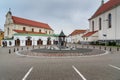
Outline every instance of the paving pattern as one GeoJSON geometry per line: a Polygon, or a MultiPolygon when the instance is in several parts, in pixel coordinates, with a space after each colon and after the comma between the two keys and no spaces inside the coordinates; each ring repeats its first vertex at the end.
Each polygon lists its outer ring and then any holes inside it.
{"type": "MultiPolygon", "coordinates": [[[[14,48],[11,49],[11,48],[0,48],[0,80],[120,80],[120,52],[113,52],[113,51],[106,55],[101,56],[89,57],[71,57],[67,58],[63,57],[56,58],[44,57],[37,58],[31,57],[21,56],[17,55],[14,53],[14,48]],[[12,51],[9,54],[9,49],[12,51]]],[[[15,48],[16,51],[17,49],[18,48],[15,48]]],[[[20,51],[21,49],[21,48],[19,49],[20,51]]],[[[24,47],[23,49],[25,49],[24,47]]]]}
{"type": "Polygon", "coordinates": [[[20,51],[19,54],[33,56],[51,56],[49,57],[56,56],[60,56],[58,57],[63,56],[84,56],[95,55],[104,54],[105,52],[106,51],[95,49],[81,48],[70,49],[64,50],[60,50],[50,49],[42,48],[40,49],[36,49],[24,51],[20,51]]]}

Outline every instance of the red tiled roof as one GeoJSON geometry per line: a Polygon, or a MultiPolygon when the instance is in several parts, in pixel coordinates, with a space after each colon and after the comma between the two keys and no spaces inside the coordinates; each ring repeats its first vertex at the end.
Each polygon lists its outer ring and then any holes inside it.
{"type": "Polygon", "coordinates": [[[83,37],[89,37],[96,33],[97,32],[99,31],[91,31],[93,32],[89,32],[82,36],[83,37]]]}
{"type": "Polygon", "coordinates": [[[109,1],[99,7],[99,8],[90,19],[92,19],[98,16],[107,11],[112,9],[113,8],[114,8],[119,5],[120,5],[120,0],[109,0],[109,1]]]}
{"type": "Polygon", "coordinates": [[[51,27],[47,24],[39,22],[26,19],[14,16],[12,16],[13,22],[16,24],[24,25],[36,27],[48,29],[52,30],[52,28],[49,28],[51,27]]]}
{"type": "Polygon", "coordinates": [[[71,36],[84,33],[87,31],[85,30],[75,30],[69,35],[71,36]]]}
{"type": "Polygon", "coordinates": [[[35,32],[29,31],[17,30],[12,30],[18,33],[24,33],[35,34],[44,34],[46,33],[39,32],[35,32]]]}

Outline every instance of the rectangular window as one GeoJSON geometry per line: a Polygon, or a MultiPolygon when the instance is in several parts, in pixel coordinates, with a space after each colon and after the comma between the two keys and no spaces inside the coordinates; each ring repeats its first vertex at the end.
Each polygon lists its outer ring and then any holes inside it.
{"type": "Polygon", "coordinates": [[[108,14],[108,28],[111,28],[112,26],[112,15],[110,14],[108,14]]]}
{"type": "Polygon", "coordinates": [[[102,23],[101,21],[102,21],[101,17],[100,19],[99,17],[99,30],[101,30],[102,26],[101,27],[102,23]]]}
{"type": "Polygon", "coordinates": [[[10,29],[8,27],[7,29],[7,35],[9,35],[9,33],[10,29]]]}

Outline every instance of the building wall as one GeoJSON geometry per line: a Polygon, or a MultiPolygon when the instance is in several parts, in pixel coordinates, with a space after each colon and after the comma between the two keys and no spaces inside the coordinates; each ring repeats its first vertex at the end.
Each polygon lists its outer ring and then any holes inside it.
{"type": "Polygon", "coordinates": [[[4,32],[0,32],[0,47],[2,43],[2,39],[4,38],[4,32]]]}
{"type": "MultiPolygon", "coordinates": [[[[32,31],[33,28],[34,30],[34,32],[39,32],[40,29],[42,33],[50,34],[53,34],[53,31],[48,29],[35,27],[31,26],[27,26],[23,25],[14,24],[13,29],[19,30],[23,30],[23,27],[27,28],[26,29],[26,31],[32,31]],[[46,32],[47,30],[47,33],[46,32]]],[[[15,33],[14,30],[13,33],[15,33]]]]}
{"type": "MultiPolygon", "coordinates": [[[[37,42],[40,38],[43,42],[43,45],[47,45],[47,38],[50,37],[51,39],[51,44],[53,44],[53,41],[56,40],[56,37],[48,36],[30,36],[32,41],[32,45],[37,45],[37,42]]],[[[20,46],[26,46],[26,41],[28,36],[26,35],[27,36],[23,35],[18,35],[14,36],[14,41],[18,39],[20,40],[20,46]]]]}
{"type": "Polygon", "coordinates": [[[116,39],[119,40],[120,40],[120,6],[118,6],[116,10],[116,16],[117,14],[116,19],[116,23],[115,23],[117,28],[116,29],[116,39]]]}
{"type": "Polygon", "coordinates": [[[84,34],[83,32],[82,34],[78,34],[68,37],[72,39],[70,40],[69,38],[69,42],[70,41],[73,43],[83,42],[84,41],[82,37],[84,34]]]}
{"type": "Polygon", "coordinates": [[[7,38],[12,38],[13,34],[17,32],[13,31],[14,29],[19,30],[23,30],[23,27],[27,28],[26,29],[26,31],[32,31],[32,27],[34,30],[34,32],[39,32],[40,29],[41,31],[42,32],[48,34],[52,34],[55,32],[52,30],[43,28],[39,28],[35,26],[29,26],[16,24],[13,23],[12,16],[10,13],[7,13],[6,17],[5,26],[4,24],[5,37],[4,36],[5,40],[7,38]],[[9,27],[9,32],[8,30],[9,27]],[[9,34],[8,35],[8,33],[9,33],[9,34]]]}
{"type": "Polygon", "coordinates": [[[13,40],[2,40],[1,42],[1,46],[3,46],[2,42],[7,42],[7,47],[15,46],[15,41],[13,40]],[[11,46],[10,44],[11,41],[11,46]]]}
{"type": "MultiPolygon", "coordinates": [[[[14,35],[14,39],[12,40],[2,40],[1,44],[3,42],[7,42],[7,45],[8,47],[15,46],[15,40],[19,39],[20,41],[20,46],[26,46],[26,41],[28,36],[27,36],[28,35],[14,35]],[[9,42],[13,43],[10,45],[9,42]]],[[[47,38],[50,37],[51,39],[51,43],[52,45],[54,40],[59,40],[55,37],[51,36],[29,36],[30,37],[32,38],[29,40],[32,40],[32,45],[37,45],[37,42],[40,38],[43,42],[43,45],[47,45],[47,38]]],[[[3,46],[3,45],[2,44],[2,46],[3,46]]]]}
{"type": "Polygon", "coordinates": [[[87,42],[97,41],[98,39],[98,33],[96,31],[96,33],[88,37],[83,37],[83,41],[84,40],[83,42],[87,42]]]}
{"type": "Polygon", "coordinates": [[[119,23],[120,19],[120,13],[119,15],[120,11],[120,6],[117,7],[102,14],[98,16],[97,17],[90,20],[89,19],[90,25],[90,31],[92,31],[92,21],[94,21],[94,31],[98,30],[99,30],[98,32],[98,40],[114,40],[119,39],[120,41],[120,37],[119,33],[120,27],[119,28],[120,24],[120,21],[119,23]],[[110,28],[108,28],[108,14],[111,13],[112,15],[112,27],[110,28]],[[99,28],[99,18],[103,19],[102,20],[102,26],[101,24],[102,28],[100,31],[99,28]],[[102,35],[104,34],[108,35],[105,37],[102,35]]]}

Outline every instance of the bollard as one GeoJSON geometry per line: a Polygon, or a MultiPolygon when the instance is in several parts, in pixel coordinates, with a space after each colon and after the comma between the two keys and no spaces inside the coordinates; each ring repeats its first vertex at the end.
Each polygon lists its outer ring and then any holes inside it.
{"type": "Polygon", "coordinates": [[[112,51],[111,47],[109,51],[112,51]]]}
{"type": "Polygon", "coordinates": [[[20,48],[17,48],[17,52],[19,49],[20,48]]]}
{"type": "Polygon", "coordinates": [[[101,51],[101,46],[99,48],[101,51]]]}
{"type": "Polygon", "coordinates": [[[119,51],[119,48],[117,46],[117,51],[119,51]]]}
{"type": "Polygon", "coordinates": [[[14,47],[14,51],[15,53],[15,49],[14,47]]]}
{"type": "Polygon", "coordinates": [[[106,50],[106,47],[104,47],[104,50],[106,50]]]}
{"type": "Polygon", "coordinates": [[[34,46],[33,44],[33,48],[34,50],[34,46]]]}
{"type": "Polygon", "coordinates": [[[30,47],[27,47],[27,51],[29,48],[30,47]]]}
{"type": "Polygon", "coordinates": [[[9,54],[11,54],[11,50],[9,48],[9,54]]]}
{"type": "Polygon", "coordinates": [[[23,47],[20,49],[23,50],[23,47]]]}

